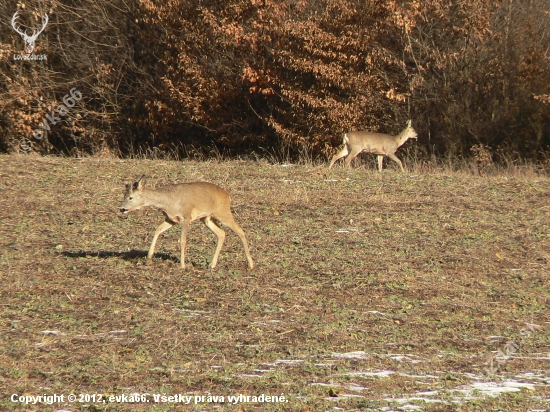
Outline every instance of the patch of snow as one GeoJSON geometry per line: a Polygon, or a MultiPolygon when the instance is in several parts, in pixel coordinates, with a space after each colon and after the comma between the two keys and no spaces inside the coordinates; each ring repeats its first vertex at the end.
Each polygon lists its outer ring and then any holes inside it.
{"type": "Polygon", "coordinates": [[[353,383],[352,383],[348,386],[344,387],[349,390],[354,391],[360,392],[361,391],[367,390],[370,388],[364,387],[363,386],[353,383]]]}
{"type": "Polygon", "coordinates": [[[278,364],[291,365],[296,365],[300,364],[304,362],[304,360],[299,360],[299,359],[297,360],[278,360],[275,362],[278,366],[278,364]]]}
{"type": "Polygon", "coordinates": [[[438,394],[440,392],[433,390],[435,391],[431,391],[419,392],[415,395],[420,396],[434,396],[438,394]]]}
{"type": "Polygon", "coordinates": [[[492,336],[487,336],[486,339],[491,340],[498,340],[506,338],[504,336],[496,335],[490,335],[492,336]]]}
{"type": "Polygon", "coordinates": [[[338,394],[338,396],[336,397],[329,397],[325,399],[329,400],[333,400],[338,401],[339,399],[346,398],[364,398],[366,397],[362,395],[352,394],[338,394]]]}
{"type": "Polygon", "coordinates": [[[257,374],[234,374],[233,376],[237,377],[252,378],[263,377],[263,375],[257,374]]]}
{"type": "Polygon", "coordinates": [[[352,232],[357,233],[361,233],[365,231],[363,229],[351,228],[345,229],[347,228],[342,228],[337,230],[336,229],[335,233],[350,233],[352,232]]]}
{"type": "Polygon", "coordinates": [[[423,378],[430,379],[435,379],[439,378],[438,376],[434,375],[426,374],[428,375],[418,375],[402,373],[398,373],[399,376],[414,378],[418,378],[425,379],[423,378]]]}
{"type": "Polygon", "coordinates": [[[372,377],[388,377],[392,374],[393,374],[397,373],[393,371],[378,371],[374,372],[366,371],[360,371],[356,372],[347,372],[342,375],[349,376],[372,377]]]}
{"type": "Polygon", "coordinates": [[[521,374],[515,375],[515,378],[525,380],[546,381],[550,382],[550,376],[546,376],[542,374],[537,374],[530,372],[529,372],[521,374]]]}
{"type": "Polygon", "coordinates": [[[336,358],[351,359],[367,359],[369,358],[367,354],[363,351],[353,351],[355,352],[341,353],[332,353],[332,357],[336,358]]]}
{"type": "Polygon", "coordinates": [[[373,310],[375,311],[368,311],[363,313],[374,314],[384,316],[390,316],[387,314],[379,311],[373,310]]]}
{"type": "Polygon", "coordinates": [[[405,354],[388,354],[387,357],[391,359],[399,362],[404,361],[404,360],[414,364],[423,362],[419,359],[413,359],[410,357],[416,357],[415,355],[405,354]]]}
{"type": "MultiPolygon", "coordinates": [[[[521,391],[521,388],[524,388],[535,391],[535,386],[530,383],[525,383],[514,380],[507,380],[503,382],[474,382],[471,386],[470,384],[472,390],[478,390],[483,394],[487,396],[492,396],[494,397],[507,392],[517,392],[521,391]]],[[[467,392],[470,389],[466,389],[467,392]]]]}

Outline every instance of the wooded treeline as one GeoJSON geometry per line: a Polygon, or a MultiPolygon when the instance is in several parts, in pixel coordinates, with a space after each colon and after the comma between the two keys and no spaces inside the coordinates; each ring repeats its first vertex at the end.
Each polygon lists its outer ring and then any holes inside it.
{"type": "Polygon", "coordinates": [[[550,156],[550,0],[412,0],[404,1],[344,0],[36,0],[27,2],[4,0],[0,6],[0,151],[28,150],[79,155],[106,150],[122,155],[165,151],[184,156],[213,151],[230,154],[273,153],[313,157],[331,154],[345,131],[362,129],[398,133],[410,117],[420,137],[414,147],[418,156],[469,155],[472,145],[489,145],[496,160],[522,157],[540,161],[550,156]],[[13,55],[24,53],[25,43],[10,25],[14,12],[19,10],[18,23],[30,33],[41,26],[41,15],[49,14],[48,26],[37,38],[34,53],[47,55],[47,61],[15,61],[13,55]],[[44,124],[75,87],[83,98],[52,123],[44,124]],[[49,127],[40,141],[32,135],[41,125],[49,127]]]}

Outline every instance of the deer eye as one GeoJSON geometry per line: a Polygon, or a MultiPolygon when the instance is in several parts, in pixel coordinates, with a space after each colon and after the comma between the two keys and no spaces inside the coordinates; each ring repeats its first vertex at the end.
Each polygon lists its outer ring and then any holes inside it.
{"type": "Polygon", "coordinates": [[[132,200],[133,198],[134,197],[129,197],[128,200],[132,200]]]}

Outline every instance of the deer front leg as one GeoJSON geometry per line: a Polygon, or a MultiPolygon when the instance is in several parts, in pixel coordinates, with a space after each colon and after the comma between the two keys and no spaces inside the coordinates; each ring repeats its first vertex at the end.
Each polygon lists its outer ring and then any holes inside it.
{"type": "Polygon", "coordinates": [[[388,154],[388,157],[393,160],[399,165],[402,172],[404,173],[405,171],[403,167],[402,162],[397,157],[395,154],[388,154]]]}
{"type": "Polygon", "coordinates": [[[380,173],[382,170],[383,163],[383,159],[384,155],[377,155],[378,165],[378,169],[380,173]]]}
{"type": "Polygon", "coordinates": [[[174,223],[167,219],[167,220],[160,225],[158,227],[155,233],[147,256],[147,261],[151,261],[153,257],[156,244],[158,238],[162,233],[166,231],[172,227],[174,223]]]}

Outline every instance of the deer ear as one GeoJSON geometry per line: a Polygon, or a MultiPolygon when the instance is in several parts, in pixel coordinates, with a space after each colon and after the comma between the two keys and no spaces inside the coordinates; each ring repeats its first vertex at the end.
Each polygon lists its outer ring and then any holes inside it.
{"type": "Polygon", "coordinates": [[[412,121],[410,118],[407,123],[407,127],[411,127],[412,123],[412,121]]]}
{"type": "Polygon", "coordinates": [[[144,173],[134,184],[134,189],[139,191],[143,190],[144,185],[146,181],[146,177],[144,173]]]}

